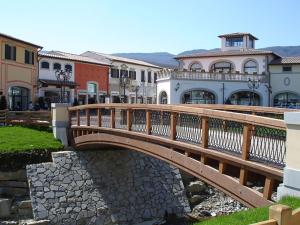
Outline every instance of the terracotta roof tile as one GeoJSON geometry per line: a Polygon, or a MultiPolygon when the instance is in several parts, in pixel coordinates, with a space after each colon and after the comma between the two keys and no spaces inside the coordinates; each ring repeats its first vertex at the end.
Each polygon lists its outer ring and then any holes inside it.
{"type": "Polygon", "coordinates": [[[269,64],[273,65],[286,64],[300,64],[300,56],[296,56],[292,57],[285,57],[276,59],[270,62],[272,63],[269,64]]]}
{"type": "Polygon", "coordinates": [[[234,32],[236,33],[232,33],[220,35],[217,37],[221,37],[219,38],[224,37],[236,37],[241,36],[248,35],[253,38],[253,39],[258,40],[258,38],[249,33],[243,32],[234,32]]]}

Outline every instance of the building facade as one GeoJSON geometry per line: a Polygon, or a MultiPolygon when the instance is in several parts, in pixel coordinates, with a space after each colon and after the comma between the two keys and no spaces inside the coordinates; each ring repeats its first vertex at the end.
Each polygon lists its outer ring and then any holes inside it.
{"type": "Polygon", "coordinates": [[[3,95],[5,96],[8,102],[8,106],[10,110],[28,110],[30,102],[34,101],[37,97],[38,62],[37,59],[38,52],[42,47],[32,43],[25,41],[0,33],[0,50],[1,54],[0,61],[0,96],[3,95]]]}
{"type": "Polygon", "coordinates": [[[60,102],[63,95],[63,102],[69,103],[73,104],[76,98],[79,104],[105,102],[105,97],[109,89],[108,79],[109,65],[103,62],[86,57],[74,54],[57,51],[51,51],[49,52],[39,54],[40,58],[39,63],[40,67],[39,74],[40,89],[39,90],[39,96],[45,98],[45,102],[60,102]],[[57,79],[57,73],[61,70],[69,75],[67,80],[61,81],[57,79]]]}
{"type": "Polygon", "coordinates": [[[158,87],[157,85],[158,94],[157,99],[158,103],[162,103],[179,104],[177,103],[187,104],[191,103],[196,104],[229,104],[252,105],[262,105],[266,106],[271,105],[271,88],[269,64],[280,56],[273,52],[269,51],[255,50],[255,43],[257,38],[248,33],[234,33],[232,34],[220,35],[221,41],[221,48],[217,51],[211,51],[199,54],[187,55],[175,57],[179,62],[179,68],[176,70],[161,70],[158,76],[158,87]]]}
{"type": "Polygon", "coordinates": [[[110,64],[109,81],[109,97],[110,95],[109,102],[116,103],[120,102],[133,103],[156,103],[157,84],[156,83],[157,78],[157,74],[162,68],[158,66],[148,63],[142,61],[136,60],[110,55],[89,51],[86,52],[81,55],[98,60],[105,61],[110,64]]]}
{"type": "Polygon", "coordinates": [[[300,57],[283,57],[285,58],[280,58],[272,61],[269,66],[271,74],[271,79],[270,83],[272,88],[272,92],[271,97],[272,105],[276,107],[300,108],[300,57]]]}

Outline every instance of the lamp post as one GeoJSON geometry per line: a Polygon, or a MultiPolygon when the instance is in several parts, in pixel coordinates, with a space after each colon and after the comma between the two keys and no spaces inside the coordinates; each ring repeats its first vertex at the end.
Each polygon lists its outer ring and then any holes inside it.
{"type": "Polygon", "coordinates": [[[258,89],[260,85],[260,80],[258,80],[260,79],[256,80],[249,78],[248,81],[248,86],[252,93],[252,99],[251,97],[250,105],[252,106],[254,105],[255,89],[258,89]]]}
{"type": "Polygon", "coordinates": [[[65,82],[70,80],[71,76],[71,71],[67,69],[66,68],[64,72],[62,69],[58,69],[57,71],[56,69],[55,75],[58,82],[59,80],[60,86],[60,90],[61,88],[60,93],[61,91],[60,96],[60,103],[64,103],[65,92],[64,85],[65,82]]]}
{"type": "Polygon", "coordinates": [[[126,72],[125,70],[121,70],[120,83],[123,88],[123,96],[122,103],[125,103],[126,85],[128,84],[129,80],[128,76],[126,76],[126,72]]]}
{"type": "Polygon", "coordinates": [[[135,102],[137,105],[137,101],[138,95],[137,95],[140,88],[140,86],[134,86],[133,89],[135,92],[135,102]]]}

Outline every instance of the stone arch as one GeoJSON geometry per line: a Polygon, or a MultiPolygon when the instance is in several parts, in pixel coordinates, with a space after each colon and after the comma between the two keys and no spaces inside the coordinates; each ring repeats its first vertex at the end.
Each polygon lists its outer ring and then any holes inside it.
{"type": "Polygon", "coordinates": [[[245,73],[245,64],[249,62],[250,61],[252,61],[256,63],[257,74],[258,72],[259,74],[259,64],[257,60],[253,58],[247,58],[243,60],[242,65],[241,72],[245,73]]]}
{"type": "MultiPolygon", "coordinates": [[[[294,91],[286,90],[282,90],[284,91],[277,92],[273,95],[272,100],[273,107],[274,106],[276,106],[275,103],[275,97],[281,94],[290,94],[297,95],[299,98],[299,102],[300,100],[300,93],[298,93],[294,91]]],[[[287,107],[289,107],[289,105],[284,106],[287,107]]],[[[288,104],[288,102],[284,102],[287,104],[288,104]]],[[[276,105],[278,106],[280,105],[276,105]]]]}
{"type": "MultiPolygon", "coordinates": [[[[239,89],[232,91],[227,97],[226,102],[229,103],[228,100],[230,101],[230,104],[232,104],[231,100],[230,100],[233,95],[238,93],[247,92],[250,94],[253,92],[249,89],[239,89]]],[[[260,98],[259,99],[258,105],[261,105],[263,101],[263,97],[261,93],[256,91],[254,91],[255,95],[256,95],[260,98]]],[[[244,105],[242,104],[234,104],[237,105],[244,105]]]]}
{"type": "MultiPolygon", "coordinates": [[[[198,70],[202,70],[203,68],[203,66],[201,62],[196,60],[192,61],[190,64],[189,62],[188,69],[191,70],[192,70],[192,66],[197,64],[200,65],[200,69],[198,70]]],[[[196,71],[198,71],[197,69],[196,71]]]]}
{"type": "Polygon", "coordinates": [[[236,66],[233,61],[226,59],[219,59],[217,60],[216,60],[210,63],[209,66],[209,70],[213,70],[212,68],[214,64],[223,62],[228,63],[230,63],[232,66],[232,70],[231,70],[232,72],[236,70],[236,66]]]}
{"type": "Polygon", "coordinates": [[[163,90],[161,90],[159,94],[159,99],[158,103],[161,104],[168,104],[169,101],[168,98],[169,97],[167,91],[163,90]],[[164,97],[163,95],[164,93],[164,97]]]}

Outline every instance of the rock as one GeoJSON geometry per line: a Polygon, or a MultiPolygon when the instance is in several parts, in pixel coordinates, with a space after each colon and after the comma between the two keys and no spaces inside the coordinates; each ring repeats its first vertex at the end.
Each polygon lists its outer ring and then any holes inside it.
{"type": "Polygon", "coordinates": [[[198,195],[194,195],[190,198],[189,199],[190,203],[193,204],[197,204],[201,202],[203,198],[202,196],[198,195]]]}
{"type": "Polygon", "coordinates": [[[200,181],[193,181],[195,182],[191,182],[187,187],[187,190],[192,193],[200,193],[206,190],[207,188],[206,184],[204,182],[200,181]]]}
{"type": "Polygon", "coordinates": [[[6,218],[10,216],[11,212],[11,208],[12,200],[10,199],[0,199],[0,218],[6,218]]]}

